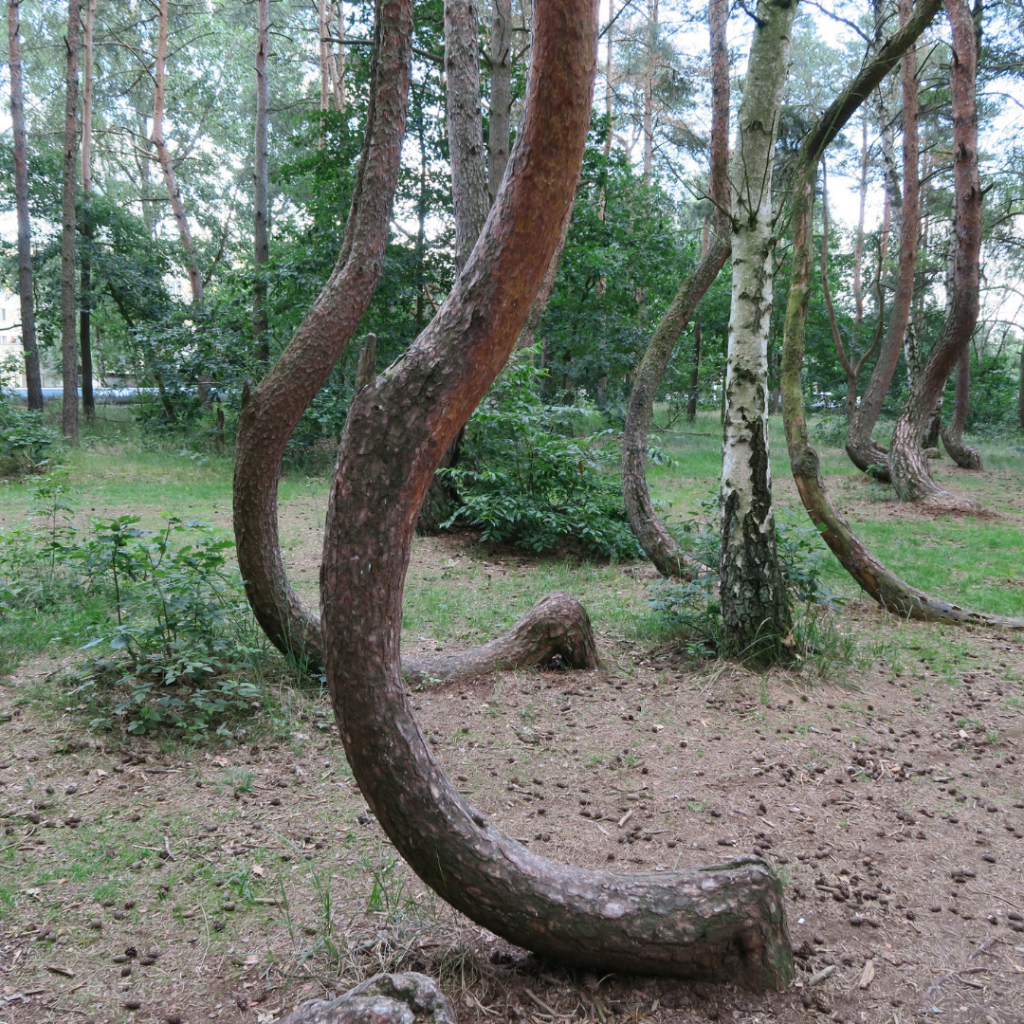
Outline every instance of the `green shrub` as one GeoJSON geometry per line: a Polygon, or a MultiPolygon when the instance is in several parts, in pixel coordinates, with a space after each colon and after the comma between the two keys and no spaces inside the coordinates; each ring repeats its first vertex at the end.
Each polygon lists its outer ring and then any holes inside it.
{"type": "Polygon", "coordinates": [[[37,489],[29,525],[0,537],[0,636],[17,634],[17,624],[48,614],[58,623],[63,605],[92,608],[92,619],[79,623],[78,645],[91,653],[87,661],[64,674],[60,699],[89,717],[92,728],[119,729],[132,734],[162,731],[195,738],[211,731],[227,736],[236,722],[259,711],[264,704],[257,663],[265,646],[246,603],[237,571],[228,565],[225,553],[233,544],[204,523],[166,516],[163,528],[154,534],[138,528],[138,517],[124,516],[93,522],[90,533],[80,532],[74,520],[73,491],[63,470],[49,474],[37,489]]]}
{"type": "Polygon", "coordinates": [[[587,551],[610,557],[633,557],[641,554],[626,517],[617,480],[604,472],[604,467],[617,461],[614,446],[600,443],[607,435],[576,438],[572,430],[586,411],[543,404],[537,394],[547,371],[534,367],[530,352],[525,352],[507,368],[468,422],[458,465],[440,472],[458,497],[459,505],[444,526],[461,522],[481,530],[483,541],[506,542],[538,552],[550,551],[571,542],[587,551]]]}
{"type": "Polygon", "coordinates": [[[55,430],[44,423],[42,413],[13,408],[4,389],[5,382],[3,368],[0,366],[0,477],[21,475],[44,471],[55,449],[59,446],[60,436],[55,430]]]}

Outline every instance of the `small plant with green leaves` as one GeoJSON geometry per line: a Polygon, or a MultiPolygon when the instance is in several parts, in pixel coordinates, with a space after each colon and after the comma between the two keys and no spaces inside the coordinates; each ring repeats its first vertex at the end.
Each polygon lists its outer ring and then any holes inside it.
{"type": "Polygon", "coordinates": [[[44,421],[42,413],[17,409],[11,403],[6,390],[12,375],[7,367],[0,363],[0,478],[45,472],[53,456],[60,448],[60,435],[44,421]]]}
{"type": "Polygon", "coordinates": [[[164,528],[155,534],[138,528],[138,517],[122,516],[94,524],[93,536],[64,554],[77,562],[84,587],[107,594],[112,613],[109,628],[89,638],[82,650],[106,649],[75,672],[69,696],[94,715],[90,723],[96,728],[120,728],[131,734],[168,730],[195,737],[214,730],[221,736],[230,736],[232,722],[261,709],[264,697],[250,670],[259,643],[236,574],[228,569],[224,552],[231,544],[205,524],[166,516],[164,528]]]}
{"type": "Polygon", "coordinates": [[[544,405],[539,396],[540,386],[548,371],[534,367],[531,351],[525,351],[507,368],[469,420],[458,464],[440,472],[460,502],[444,526],[449,528],[459,522],[480,529],[483,541],[509,543],[541,553],[571,544],[593,553],[615,558],[635,557],[641,553],[628,523],[619,490],[603,469],[615,461],[614,447],[600,441],[604,434],[589,438],[574,437],[574,425],[581,415],[577,409],[544,405]]]}

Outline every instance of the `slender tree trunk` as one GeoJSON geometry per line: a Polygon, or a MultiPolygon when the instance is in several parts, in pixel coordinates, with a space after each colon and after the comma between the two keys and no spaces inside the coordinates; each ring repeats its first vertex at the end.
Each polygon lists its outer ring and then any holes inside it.
{"type": "Polygon", "coordinates": [[[963,443],[962,438],[969,412],[970,372],[970,345],[964,347],[957,364],[957,373],[954,415],[949,427],[941,435],[945,448],[959,468],[972,470],[982,470],[983,466],[980,452],[975,448],[963,443]]]}
{"type": "Polygon", "coordinates": [[[760,0],[738,120],[739,138],[733,169],[732,294],[725,390],[725,413],[721,494],[721,592],[723,653],[758,660],[781,656],[791,623],[788,597],[777,557],[769,456],[767,351],[771,312],[775,238],[772,207],[772,170],[796,4],[790,0],[760,0]]]}
{"type": "Polygon", "coordinates": [[[155,147],[169,197],[171,207],[178,229],[185,258],[193,305],[201,305],[204,299],[202,277],[199,271],[192,237],[172,160],[165,141],[163,124],[165,109],[166,83],[166,59],[169,25],[169,0],[159,0],[158,42],[154,68],[154,104],[151,142],[155,147]]]}
{"type": "Polygon", "coordinates": [[[957,239],[952,302],[941,334],[932,347],[925,369],[913,389],[895,426],[889,460],[892,482],[901,501],[929,501],[950,510],[977,511],[979,503],[948,494],[933,481],[920,443],[930,415],[953,367],[969,344],[978,317],[980,302],[980,252],[982,237],[982,196],[978,166],[978,130],[976,87],[979,38],[967,0],[946,0],[946,10],[952,31],[953,45],[950,80],[954,133],[954,206],[957,218],[957,239]]]}
{"type": "Polygon", "coordinates": [[[329,7],[328,0],[319,0],[318,16],[319,32],[320,103],[321,119],[320,118],[321,133],[318,138],[318,148],[322,148],[324,144],[323,130],[324,126],[324,119],[322,115],[329,109],[330,59],[331,48],[330,37],[330,24],[328,14],[329,7]]]}
{"type": "Polygon", "coordinates": [[[868,120],[865,114],[862,118],[862,131],[859,191],[859,207],[853,270],[853,285],[855,308],[854,322],[858,335],[857,339],[859,343],[859,332],[863,319],[864,305],[862,284],[865,216],[868,190],[868,158],[869,154],[868,137],[868,120]]]}
{"type": "MultiPolygon", "coordinates": [[[[622,487],[625,506],[631,527],[644,551],[662,575],[689,575],[684,553],[655,509],[646,480],[647,445],[655,398],[666,368],[680,336],[702,298],[729,257],[731,226],[729,218],[731,199],[728,172],[729,68],[727,42],[728,0],[711,0],[709,7],[710,46],[712,57],[712,117],[709,192],[714,208],[715,235],[710,240],[706,223],[700,262],[689,278],[685,280],[653,333],[635,375],[623,432],[622,487]]],[[[696,398],[694,380],[691,401],[695,416],[696,398]]]]}
{"type": "Polygon", "coordinates": [[[34,317],[34,300],[32,274],[31,231],[28,196],[27,143],[25,120],[20,47],[20,0],[8,0],[7,9],[9,52],[11,110],[15,177],[15,197],[18,227],[18,274],[21,322],[21,339],[24,357],[29,409],[35,411],[43,410],[41,378],[34,317]]]}
{"type": "Polygon", "coordinates": [[[815,169],[819,158],[865,98],[933,19],[942,0],[920,0],[910,21],[878,51],[878,55],[837,98],[805,138],[794,175],[792,219],[794,233],[791,281],[786,314],[783,367],[783,407],[790,461],[800,496],[820,535],[860,587],[886,609],[902,618],[1020,630],[1024,630],[1024,621],[966,610],[934,598],[902,581],[867,550],[832,503],[821,474],[819,457],[809,442],[801,381],[810,286],[812,245],[811,216],[815,169]]]}
{"type": "Polygon", "coordinates": [[[455,259],[456,271],[460,273],[483,227],[490,204],[483,138],[479,67],[479,16],[475,0],[446,0],[444,7],[445,50],[448,132],[456,233],[455,259]]]}
{"type": "Polygon", "coordinates": [[[433,757],[413,714],[400,674],[399,655],[402,598],[415,521],[436,466],[511,353],[553,255],[563,220],[569,216],[590,120],[597,28],[597,0],[550,0],[536,7],[525,121],[487,228],[437,316],[392,370],[356,396],[349,413],[331,494],[322,575],[328,682],[345,749],[358,784],[386,833],[417,874],[441,896],[481,925],[544,956],[595,968],[720,978],[762,987],[788,985],[793,971],[780,884],[757,858],[702,871],[618,875],[580,870],[550,862],[502,833],[460,795],[433,757]]]}
{"type": "MultiPolygon", "coordinates": [[[[612,143],[614,122],[613,107],[614,90],[613,85],[613,45],[615,21],[614,5],[609,2],[609,22],[606,33],[605,88],[605,109],[607,121],[607,133],[604,141],[603,152],[606,158],[610,155],[612,143]]],[[[603,193],[602,191],[602,220],[603,218],[603,193]]]]}
{"type": "Polygon", "coordinates": [[[93,370],[91,324],[91,246],[94,233],[91,214],[91,202],[93,189],[91,155],[92,129],[94,52],[93,42],[94,25],[97,0],[87,0],[84,27],[84,52],[81,155],[82,167],[82,185],[84,197],[81,233],[84,242],[80,273],[80,301],[79,324],[82,379],[82,406],[86,417],[91,420],[95,415],[95,404],[93,392],[93,370]]]}
{"type": "Polygon", "coordinates": [[[63,389],[62,432],[65,437],[77,443],[79,435],[78,410],[78,349],[76,333],[75,254],[79,76],[78,71],[81,19],[80,0],[69,0],[68,30],[66,40],[66,92],[63,166],[62,252],[61,271],[62,375],[63,389]]]}
{"type": "Polygon", "coordinates": [[[651,183],[653,164],[653,88],[657,54],[657,46],[659,26],[659,13],[658,0],[649,0],[649,9],[647,31],[647,48],[644,73],[643,140],[643,172],[645,185],[651,183]]]}
{"type": "Polygon", "coordinates": [[[492,11],[490,49],[490,61],[491,79],[488,146],[489,166],[489,197],[492,204],[496,195],[507,164],[510,144],[512,18],[511,0],[492,0],[492,11]]]}
{"type": "Polygon", "coordinates": [[[1018,397],[1018,424],[1021,430],[1024,431],[1024,345],[1022,345],[1020,360],[1020,375],[1018,397]]]}
{"type": "MultiPolygon", "coordinates": [[[[919,169],[918,96],[916,48],[911,48],[901,59],[901,73],[903,122],[903,188],[899,216],[900,246],[895,294],[887,328],[876,364],[848,434],[846,452],[857,467],[882,479],[888,479],[887,453],[871,436],[889,390],[906,334],[914,292],[915,271],[919,239],[919,169]]],[[[899,0],[900,25],[905,24],[912,10],[913,0],[899,0]]]]}
{"type": "Polygon", "coordinates": [[[265,268],[269,260],[269,231],[270,225],[268,151],[269,107],[270,94],[267,62],[270,40],[270,0],[257,0],[257,46],[255,60],[256,82],[256,113],[254,167],[254,263],[253,324],[256,361],[265,371],[269,366],[268,316],[266,305],[268,285],[265,268]]]}
{"type": "Polygon", "coordinates": [[[338,49],[335,53],[333,38],[330,44],[330,64],[332,88],[335,107],[336,112],[343,112],[346,107],[346,89],[345,84],[346,62],[344,0],[340,1],[336,6],[336,20],[338,27],[338,49]]]}

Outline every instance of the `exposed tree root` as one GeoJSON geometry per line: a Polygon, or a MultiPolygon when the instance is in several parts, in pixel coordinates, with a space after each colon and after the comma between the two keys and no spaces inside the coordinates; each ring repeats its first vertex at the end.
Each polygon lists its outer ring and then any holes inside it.
{"type": "Polygon", "coordinates": [[[556,590],[542,598],[508,633],[474,649],[434,657],[402,658],[402,674],[408,683],[419,684],[440,681],[448,682],[472,679],[497,671],[524,668],[561,658],[566,667],[577,669],[593,669],[598,667],[599,661],[589,617],[583,605],[573,596],[556,590]]]}

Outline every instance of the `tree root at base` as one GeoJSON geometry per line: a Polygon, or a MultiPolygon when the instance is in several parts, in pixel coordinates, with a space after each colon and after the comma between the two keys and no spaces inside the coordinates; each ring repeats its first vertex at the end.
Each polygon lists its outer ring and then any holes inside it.
{"type": "Polygon", "coordinates": [[[506,634],[470,650],[432,657],[402,658],[402,674],[409,685],[469,680],[498,671],[526,668],[560,658],[566,667],[574,669],[593,669],[598,667],[599,661],[589,617],[583,605],[569,593],[555,591],[545,596],[506,634]]]}

